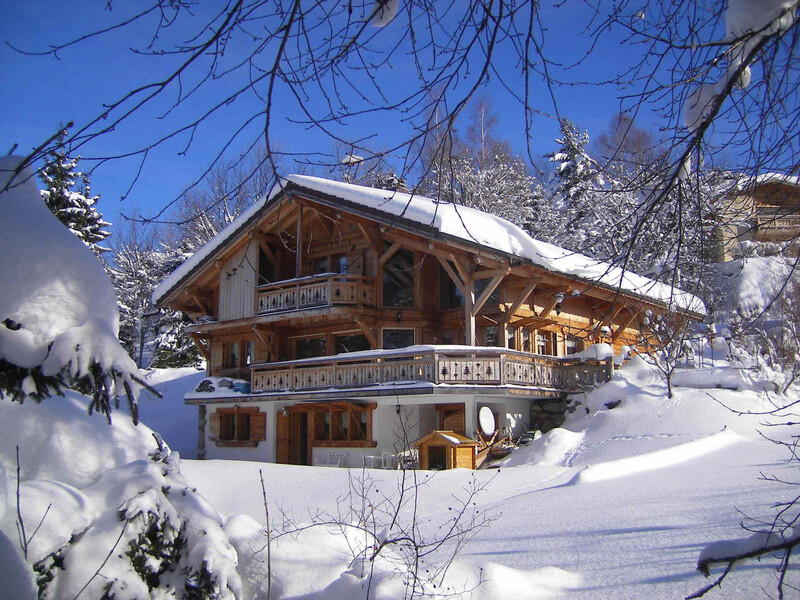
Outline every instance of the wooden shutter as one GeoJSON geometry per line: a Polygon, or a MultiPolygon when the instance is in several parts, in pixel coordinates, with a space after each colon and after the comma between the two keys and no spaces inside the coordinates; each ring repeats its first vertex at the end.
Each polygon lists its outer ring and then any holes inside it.
{"type": "Polygon", "coordinates": [[[211,440],[215,440],[219,439],[220,431],[220,415],[216,412],[214,412],[209,415],[209,437],[211,440]]]}
{"type": "Polygon", "coordinates": [[[250,439],[254,441],[266,441],[266,413],[259,413],[250,414],[250,439]]]}
{"type": "Polygon", "coordinates": [[[289,464],[289,416],[279,411],[276,417],[276,462],[280,464],[289,464]]]}

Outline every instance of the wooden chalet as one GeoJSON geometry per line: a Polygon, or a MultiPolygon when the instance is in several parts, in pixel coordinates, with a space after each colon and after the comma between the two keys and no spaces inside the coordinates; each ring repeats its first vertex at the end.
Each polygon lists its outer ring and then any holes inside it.
{"type": "Polygon", "coordinates": [[[731,174],[731,183],[729,191],[714,202],[713,210],[714,214],[709,216],[707,225],[713,236],[710,244],[713,254],[710,258],[717,262],[728,261],[740,255],[740,245],[745,242],[783,243],[797,239],[800,234],[800,178],[771,172],[750,178],[731,174]]]}
{"type": "Polygon", "coordinates": [[[618,350],[638,343],[643,315],[675,310],[698,317],[704,309],[697,299],[664,285],[535,240],[506,220],[461,206],[443,203],[405,192],[374,189],[305,176],[291,176],[164,280],[153,294],[156,305],[185,311],[192,319],[191,336],[206,358],[209,380],[186,395],[186,402],[199,406],[199,457],[243,459],[299,464],[373,465],[403,449],[398,439],[419,440],[435,429],[470,437],[476,433],[478,410],[486,405],[496,415],[498,426],[516,434],[528,427],[531,406],[607,380],[613,368],[610,362],[575,358],[588,345],[603,341],[618,350]]]}

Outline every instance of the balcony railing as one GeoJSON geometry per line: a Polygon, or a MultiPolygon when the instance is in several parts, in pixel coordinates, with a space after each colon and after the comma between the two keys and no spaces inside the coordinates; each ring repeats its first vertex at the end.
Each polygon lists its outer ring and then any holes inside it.
{"type": "Polygon", "coordinates": [[[390,383],[428,382],[434,384],[451,384],[496,386],[507,385],[539,388],[557,391],[575,391],[587,389],[610,379],[613,367],[610,361],[579,361],[574,359],[539,355],[499,348],[419,346],[400,350],[358,352],[333,356],[266,364],[252,367],[252,392],[304,391],[332,388],[360,388],[390,383]]]}
{"type": "Polygon", "coordinates": [[[296,310],[341,305],[374,306],[375,290],[374,282],[363,276],[343,274],[323,274],[263,285],[258,287],[258,294],[256,312],[261,315],[296,310]]]}

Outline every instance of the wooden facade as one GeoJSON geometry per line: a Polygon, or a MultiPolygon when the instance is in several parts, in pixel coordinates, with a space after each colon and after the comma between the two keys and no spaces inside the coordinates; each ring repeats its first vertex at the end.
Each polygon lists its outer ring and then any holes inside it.
{"type": "MultiPolygon", "coordinates": [[[[421,436],[440,425],[424,407],[451,404],[455,393],[466,394],[460,434],[474,434],[474,409],[484,400],[496,408],[512,396],[530,402],[589,387],[610,377],[609,363],[570,360],[570,356],[597,342],[609,343],[616,352],[641,340],[640,324],[646,313],[665,312],[665,302],[546,268],[488,245],[441,234],[432,226],[384,211],[381,204],[358,204],[363,188],[338,184],[341,194],[332,194],[325,185],[307,185],[315,178],[302,178],[301,184],[294,179],[264,205],[233,224],[223,240],[157,289],[157,305],[183,310],[195,321],[190,333],[206,358],[209,376],[248,380],[251,389],[247,395],[187,395],[187,402],[221,407],[253,405],[267,409],[267,459],[304,464],[315,462],[313,448],[389,448],[389,441],[373,439],[373,422],[386,404],[390,417],[401,416],[401,406],[414,406],[430,426],[421,436]],[[370,423],[367,438],[352,438],[364,418],[370,423]]],[[[522,428],[525,409],[517,409],[506,425],[522,428]]],[[[387,191],[388,202],[400,200],[387,191]]],[[[220,447],[211,436],[209,447],[220,447]]]]}
{"type": "Polygon", "coordinates": [[[775,174],[768,174],[751,179],[733,178],[737,185],[732,185],[733,189],[714,202],[713,214],[708,217],[707,228],[711,238],[709,245],[713,254],[709,259],[719,262],[731,260],[739,255],[742,242],[784,243],[796,239],[800,236],[800,184],[797,177],[775,174]]]}

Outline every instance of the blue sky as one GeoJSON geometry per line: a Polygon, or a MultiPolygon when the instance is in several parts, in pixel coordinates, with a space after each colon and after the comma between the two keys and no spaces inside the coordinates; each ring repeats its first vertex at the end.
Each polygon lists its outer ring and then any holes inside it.
{"type": "MultiPolygon", "coordinates": [[[[54,133],[59,125],[72,120],[78,125],[97,115],[103,105],[169,69],[170,58],[141,56],[131,53],[129,47],[148,39],[150,28],[136,26],[116,34],[110,34],[66,49],[56,58],[52,56],[26,56],[13,51],[6,43],[0,47],[0,151],[6,154],[15,142],[23,155],[54,133]]],[[[184,141],[169,143],[149,156],[140,178],[126,199],[120,202],[139,166],[139,159],[123,159],[106,162],[95,169],[92,179],[94,192],[101,195],[100,210],[113,222],[119,214],[152,213],[174,198],[200,174],[216,153],[221,140],[238,125],[244,115],[261,109],[257,98],[250,98],[226,115],[209,121],[199,130],[186,154],[184,141]]],[[[70,3],[37,1],[33,2],[4,2],[0,33],[1,39],[25,50],[43,50],[49,43],[66,41],[83,32],[125,16],[124,8],[115,4],[111,14],[104,10],[105,2],[70,3]]],[[[619,108],[618,89],[593,86],[558,86],[559,110],[593,136],[603,131],[619,108]]],[[[137,142],[161,134],[169,125],[169,119],[160,119],[158,109],[146,111],[111,134],[80,150],[83,157],[118,155],[137,142]]],[[[585,42],[576,37],[575,24],[584,16],[569,7],[543,7],[543,19],[550,24],[545,53],[566,63],[579,57],[585,42]]],[[[526,145],[521,109],[494,79],[484,90],[498,116],[497,133],[522,154],[526,145]]],[[[286,151],[332,153],[332,143],[319,133],[292,122],[281,112],[273,126],[273,139],[286,151]]],[[[555,149],[557,126],[545,85],[536,86],[534,102],[547,115],[536,117],[530,141],[535,157],[555,149]]],[[[611,38],[598,51],[591,62],[569,73],[576,80],[600,79],[623,67],[625,54],[611,38]]],[[[375,146],[391,143],[402,125],[401,115],[384,115],[379,118],[366,119],[353,126],[373,137],[375,146]]],[[[214,96],[202,93],[188,102],[181,112],[181,118],[201,110],[214,96]]],[[[516,77],[515,65],[501,59],[498,63],[516,77]]],[[[285,159],[282,166],[287,172],[303,170],[285,159]]],[[[254,139],[262,125],[259,121],[250,129],[248,139],[254,139]]],[[[291,105],[291,98],[278,95],[278,104],[291,105]]],[[[240,151],[246,146],[244,140],[233,148],[240,151]]],[[[644,118],[639,125],[650,126],[644,118]]]]}

